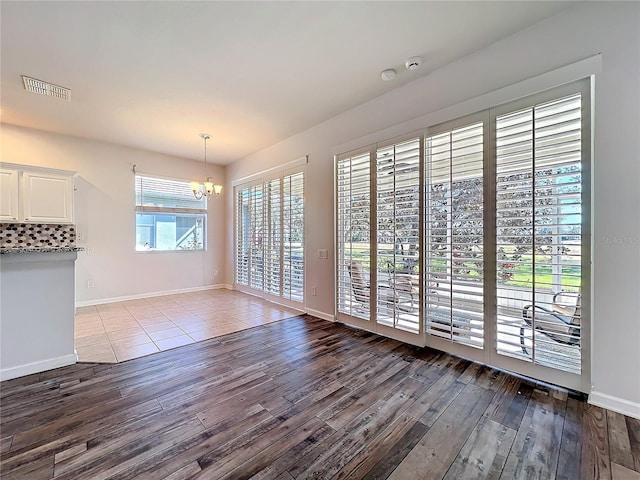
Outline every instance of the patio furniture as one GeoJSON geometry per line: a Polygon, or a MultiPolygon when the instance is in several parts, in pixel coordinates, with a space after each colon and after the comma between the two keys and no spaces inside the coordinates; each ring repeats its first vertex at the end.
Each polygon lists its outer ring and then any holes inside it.
{"type": "Polygon", "coordinates": [[[395,290],[399,295],[401,297],[408,297],[410,301],[410,308],[414,310],[414,305],[417,305],[416,299],[419,297],[419,286],[417,277],[407,274],[395,274],[390,278],[392,279],[391,283],[395,290]]]}
{"type": "MultiPolygon", "coordinates": [[[[553,297],[552,305],[550,309],[539,305],[526,305],[523,309],[523,318],[526,324],[530,327],[535,324],[535,329],[555,341],[565,345],[572,346],[580,344],[581,316],[581,296],[579,292],[558,292],[553,297]],[[572,295],[575,299],[575,305],[561,300],[564,297],[571,297],[572,295]]],[[[523,353],[528,355],[524,342],[524,334],[526,326],[522,326],[520,330],[520,341],[523,353]]]]}
{"type": "MultiPolygon", "coordinates": [[[[378,284],[378,299],[384,303],[397,305],[402,310],[413,311],[419,307],[420,294],[419,279],[417,275],[411,275],[404,273],[397,273],[389,275],[388,285],[384,285],[378,284]]],[[[353,295],[357,302],[367,306],[369,305],[370,293],[371,286],[362,266],[362,263],[356,260],[352,260],[347,266],[351,280],[351,287],[353,291],[353,295]]],[[[431,289],[435,289],[439,284],[433,281],[428,283],[431,289]]]]}
{"type": "Polygon", "coordinates": [[[364,275],[362,264],[358,261],[351,261],[348,265],[348,270],[350,275],[353,294],[356,300],[364,306],[368,307],[370,299],[370,285],[364,275]]]}
{"type": "MultiPolygon", "coordinates": [[[[378,285],[378,298],[383,302],[389,304],[395,304],[410,303],[409,310],[413,309],[415,299],[419,292],[418,285],[413,283],[412,276],[404,274],[397,274],[390,277],[388,285],[378,285]]],[[[363,267],[361,262],[353,260],[348,265],[348,270],[351,278],[351,282],[354,299],[365,307],[369,307],[370,297],[370,284],[365,276],[363,267]]]]}

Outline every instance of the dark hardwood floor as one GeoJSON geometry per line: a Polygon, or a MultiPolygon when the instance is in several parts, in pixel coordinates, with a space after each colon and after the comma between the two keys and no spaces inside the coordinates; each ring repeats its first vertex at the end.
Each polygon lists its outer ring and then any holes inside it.
{"type": "Polygon", "coordinates": [[[119,364],[79,364],[1,383],[1,479],[184,479],[188,478],[325,479],[451,479],[455,478],[552,479],[640,479],[640,421],[589,405],[577,395],[429,349],[419,349],[382,337],[304,315],[119,364]]]}

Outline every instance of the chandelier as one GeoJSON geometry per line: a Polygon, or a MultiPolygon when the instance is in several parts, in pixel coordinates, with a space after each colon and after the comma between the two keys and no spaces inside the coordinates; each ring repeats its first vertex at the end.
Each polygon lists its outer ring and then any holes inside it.
{"type": "Polygon", "coordinates": [[[196,181],[189,182],[194,195],[197,200],[214,195],[219,196],[223,187],[222,185],[215,184],[211,181],[211,177],[206,176],[207,170],[207,140],[210,139],[210,135],[203,133],[199,135],[204,141],[204,153],[205,175],[205,181],[201,183],[196,181]]]}

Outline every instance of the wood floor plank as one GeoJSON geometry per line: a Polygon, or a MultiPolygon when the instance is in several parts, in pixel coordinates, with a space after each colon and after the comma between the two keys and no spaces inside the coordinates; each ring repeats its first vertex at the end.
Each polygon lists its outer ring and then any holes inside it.
{"type": "Polygon", "coordinates": [[[516,435],[517,431],[485,417],[481,419],[477,426],[471,433],[467,441],[449,469],[443,480],[450,480],[462,478],[485,479],[496,479],[500,477],[516,435]]]}
{"type": "Polygon", "coordinates": [[[350,480],[356,480],[366,478],[386,478],[405,457],[424,435],[429,428],[407,415],[402,415],[393,422],[378,436],[348,462],[337,474],[333,479],[350,480]]]}
{"type": "Polygon", "coordinates": [[[529,382],[523,381],[520,377],[510,376],[504,380],[502,388],[496,394],[485,414],[489,419],[496,421],[514,430],[518,430],[530,399],[534,389],[534,384],[529,382]]]}
{"type": "Polygon", "coordinates": [[[557,470],[561,439],[564,422],[566,403],[555,398],[549,392],[536,389],[533,393],[526,412],[503,471],[501,478],[505,479],[522,478],[530,474],[534,478],[554,478],[557,470]]]}
{"type": "Polygon", "coordinates": [[[629,417],[625,417],[630,444],[631,450],[634,460],[634,471],[640,471],[640,419],[633,418],[629,417]]]}
{"type": "Polygon", "coordinates": [[[29,453],[42,447],[46,448],[65,449],[81,440],[82,436],[90,432],[100,431],[130,422],[162,410],[157,400],[152,400],[141,403],[130,399],[119,398],[115,400],[104,400],[99,403],[85,407],[85,409],[73,415],[65,415],[50,422],[15,435],[11,449],[12,456],[21,455],[28,457],[29,453]]]}
{"type": "Polygon", "coordinates": [[[434,423],[424,436],[392,473],[388,479],[403,480],[410,478],[421,479],[428,479],[443,478],[493,397],[493,392],[474,385],[466,385],[465,387],[439,418],[434,423]],[[460,423],[461,418],[467,419],[460,423]]]}
{"type": "Polygon", "coordinates": [[[465,387],[465,384],[457,381],[458,375],[456,371],[448,371],[432,384],[410,408],[407,413],[428,426],[432,426],[439,417],[456,398],[465,387]]]}
{"type": "Polygon", "coordinates": [[[269,431],[269,435],[264,435],[265,432],[258,432],[240,441],[228,444],[199,458],[198,462],[203,470],[199,477],[206,478],[219,478],[230,473],[239,466],[267,448],[275,442],[279,442],[293,431],[300,428],[315,417],[317,413],[347,393],[348,389],[341,387],[337,389],[330,389],[326,393],[315,398],[313,403],[302,405],[296,405],[289,410],[280,414],[277,418],[278,422],[269,431]]]}
{"type": "Polygon", "coordinates": [[[582,442],[582,419],[584,412],[584,402],[570,397],[567,401],[558,464],[556,475],[556,480],[572,480],[580,478],[581,470],[582,442]]]}
{"type": "Polygon", "coordinates": [[[640,480],[640,472],[633,470],[627,468],[621,465],[614,463],[611,464],[612,470],[612,480],[640,480]]]}
{"type": "Polygon", "coordinates": [[[610,461],[631,470],[635,469],[633,454],[631,448],[630,438],[626,421],[624,415],[611,411],[606,410],[607,420],[610,461]]]}
{"type": "Polygon", "coordinates": [[[191,462],[172,473],[167,476],[163,477],[164,480],[187,480],[192,478],[202,470],[197,462],[191,462]]]}
{"type": "Polygon", "coordinates": [[[126,441],[118,441],[117,448],[104,449],[96,448],[90,448],[85,452],[55,465],[55,477],[59,480],[73,480],[81,478],[104,479],[108,478],[115,479],[117,475],[131,467],[139,468],[147,459],[157,453],[165,450],[185,438],[193,437],[204,430],[201,424],[197,418],[192,418],[186,421],[176,421],[163,428],[155,429],[154,435],[150,436],[143,434],[132,442],[126,441]]]}
{"type": "MultiPolygon", "coordinates": [[[[333,428],[337,430],[344,427],[348,423],[359,416],[373,403],[383,395],[395,388],[403,380],[407,377],[406,367],[399,370],[392,369],[374,378],[369,382],[334,404],[317,416],[322,419],[333,428]]],[[[398,367],[403,366],[399,363],[398,367]]]]}
{"type": "Polygon", "coordinates": [[[397,385],[396,389],[377,402],[327,440],[321,444],[293,469],[289,470],[290,474],[296,478],[331,478],[338,472],[363,448],[367,445],[389,425],[393,422],[394,418],[405,411],[427,388],[423,383],[413,379],[407,378],[397,385]]]}
{"type": "Polygon", "coordinates": [[[216,424],[199,435],[188,438],[157,454],[147,459],[144,465],[137,466],[137,473],[150,479],[163,478],[194,462],[198,464],[198,469],[202,469],[197,459],[214,451],[224,445],[234,442],[237,446],[239,439],[253,435],[257,432],[267,432],[280,422],[261,406],[257,405],[246,410],[240,415],[230,417],[216,424]]]}
{"type": "Polygon", "coordinates": [[[247,459],[234,468],[234,464],[227,463],[227,468],[215,472],[216,478],[232,480],[243,478],[249,478],[268,467],[272,463],[273,459],[279,457],[297,445],[314,436],[321,430],[327,428],[327,424],[316,418],[311,418],[309,421],[297,428],[291,429],[288,434],[264,447],[260,443],[254,446],[246,452],[247,459]]]}
{"type": "Polygon", "coordinates": [[[157,401],[153,400],[142,405],[135,405],[117,410],[115,405],[108,403],[101,405],[98,410],[101,415],[96,415],[96,410],[85,411],[80,415],[69,417],[64,417],[55,423],[21,434],[25,438],[20,438],[12,448],[11,454],[1,458],[6,469],[17,469],[22,465],[42,458],[52,456],[87,440],[89,436],[98,436],[108,431],[118,431],[138,419],[145,418],[161,409],[157,401]]]}
{"type": "Polygon", "coordinates": [[[54,477],[54,459],[53,455],[45,456],[31,462],[26,463],[15,469],[8,469],[1,465],[0,466],[0,477],[4,480],[48,480],[54,477]]]}
{"type": "Polygon", "coordinates": [[[14,437],[10,435],[8,436],[2,437],[0,440],[0,454],[5,454],[9,452],[12,444],[13,438],[14,437]]]}
{"type": "Polygon", "coordinates": [[[276,458],[272,459],[271,463],[260,471],[251,476],[251,480],[275,480],[279,478],[283,478],[283,473],[288,478],[294,478],[289,475],[288,470],[294,466],[297,462],[311,451],[318,444],[322,442],[327,438],[335,433],[335,430],[325,424],[324,426],[289,449],[276,458]]]}
{"type": "Polygon", "coordinates": [[[584,409],[582,427],[584,432],[582,448],[581,467],[581,479],[590,480],[590,479],[607,480],[611,480],[611,466],[609,454],[609,443],[607,429],[607,419],[606,410],[596,406],[587,404],[584,409]]]}

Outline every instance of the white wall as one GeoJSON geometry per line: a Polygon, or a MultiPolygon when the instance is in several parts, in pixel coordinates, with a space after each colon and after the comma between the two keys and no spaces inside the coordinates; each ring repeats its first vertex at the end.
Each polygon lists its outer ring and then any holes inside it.
{"type": "MultiPolygon", "coordinates": [[[[186,179],[201,179],[204,175],[204,164],[200,162],[119,146],[1,124],[1,161],[12,163],[78,171],[74,196],[76,229],[83,239],[77,243],[88,250],[79,253],[76,265],[76,302],[82,304],[99,302],[107,299],[198,288],[222,283],[225,267],[223,258],[225,238],[223,232],[225,222],[223,198],[210,200],[207,231],[208,249],[204,252],[136,253],[135,248],[135,201],[133,164],[139,173],[186,179]],[[88,279],[94,280],[95,288],[87,288],[88,279]]],[[[216,182],[225,182],[225,168],[209,165],[208,172],[216,182]]]]}
{"type": "MultiPolygon", "coordinates": [[[[391,137],[394,125],[438,111],[602,52],[602,71],[596,76],[595,99],[595,143],[593,181],[593,225],[592,402],[640,417],[640,227],[640,36],[640,2],[586,2],[424,77],[230,166],[227,173],[229,182],[307,154],[309,158],[305,196],[307,269],[306,274],[306,302],[308,309],[334,315],[333,147],[349,143],[363,145],[383,129],[391,137]],[[331,253],[328,261],[318,259],[315,252],[326,247],[331,253]],[[317,287],[317,296],[310,295],[312,285],[317,287]]],[[[227,187],[227,252],[226,283],[232,283],[233,264],[232,200],[231,189],[227,187]]]]}

